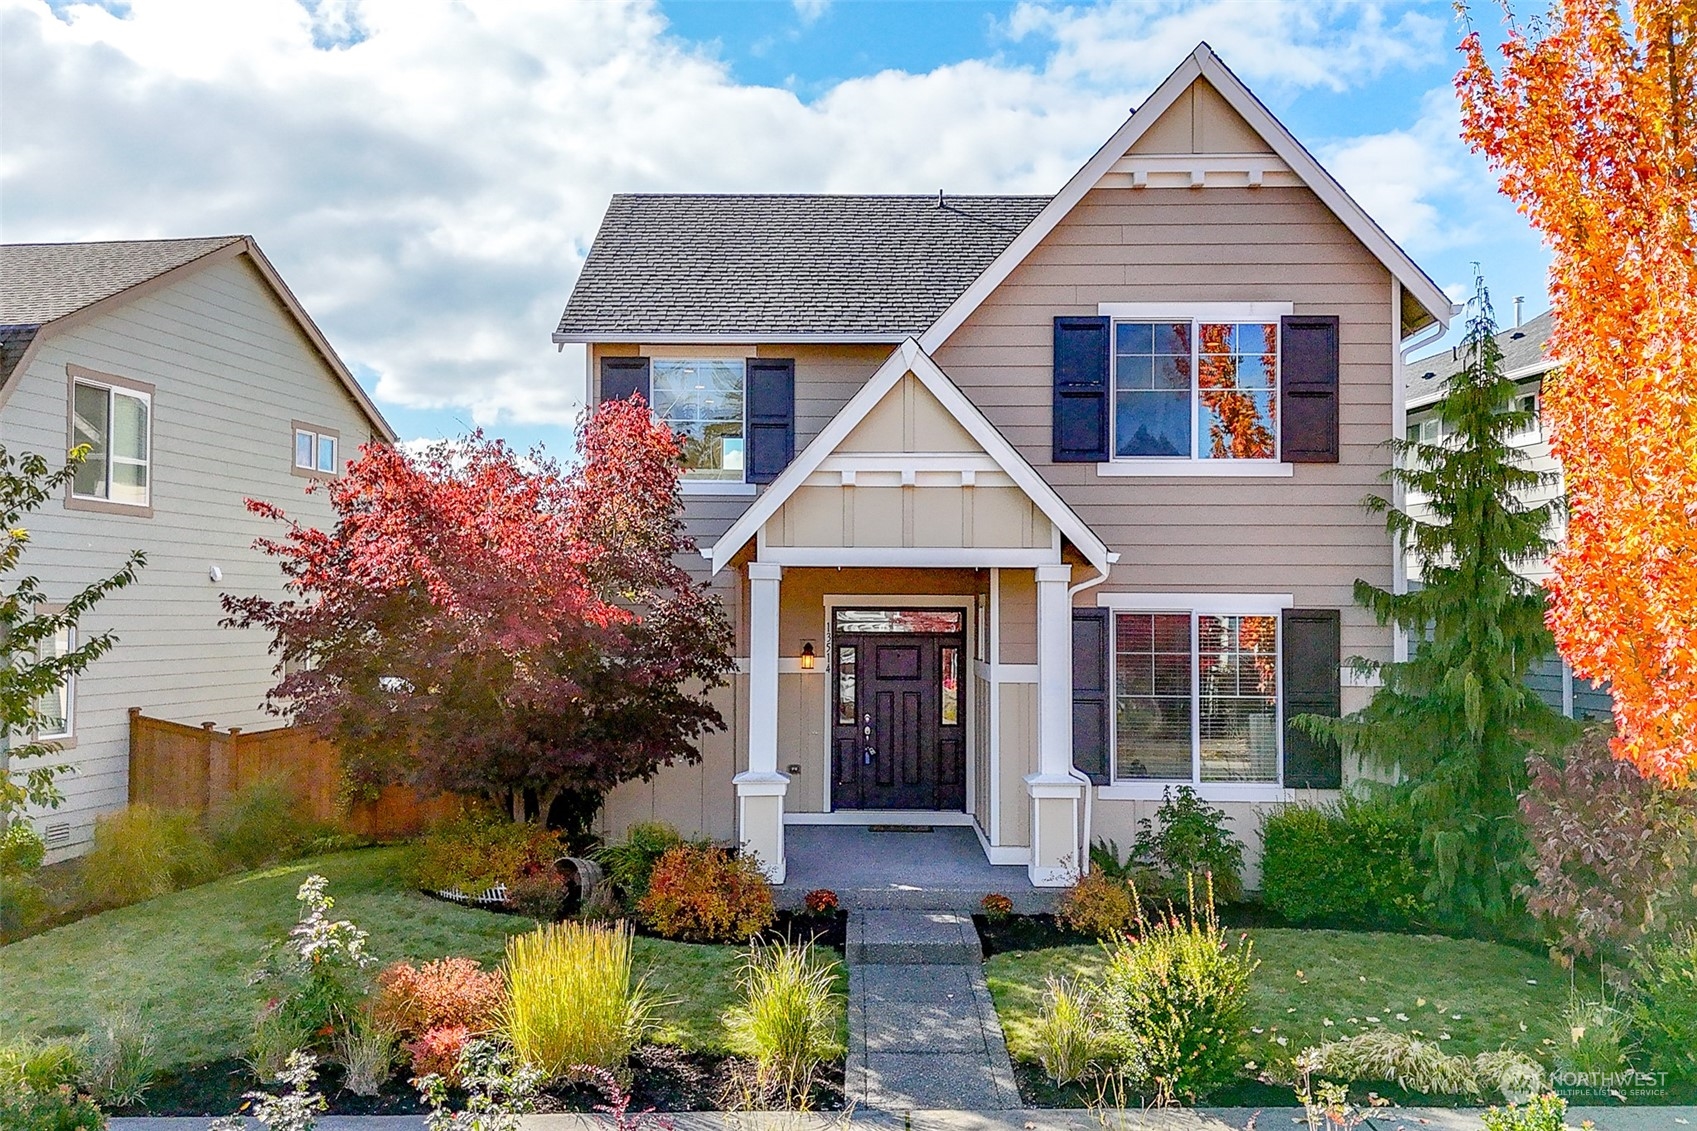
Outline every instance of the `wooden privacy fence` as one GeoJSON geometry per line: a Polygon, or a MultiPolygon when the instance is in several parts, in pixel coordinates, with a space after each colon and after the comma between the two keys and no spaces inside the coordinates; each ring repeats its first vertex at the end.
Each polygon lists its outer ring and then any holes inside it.
{"type": "Polygon", "coordinates": [[[341,767],[337,748],[304,728],[284,727],[247,732],[237,726],[221,732],[211,721],[198,727],[146,717],[138,707],[129,709],[129,802],[165,809],[204,812],[230,794],[254,782],[273,777],[288,780],[312,818],[363,835],[381,838],[410,836],[455,810],[458,799],[443,795],[425,798],[407,787],[385,786],[374,801],[360,801],[345,809],[340,800],[341,767]]]}

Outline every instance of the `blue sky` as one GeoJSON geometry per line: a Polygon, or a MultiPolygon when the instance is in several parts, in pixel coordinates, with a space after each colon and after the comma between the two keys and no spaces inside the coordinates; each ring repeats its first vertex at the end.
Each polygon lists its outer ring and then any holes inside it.
{"type": "MultiPolygon", "coordinates": [[[[477,424],[520,445],[567,449],[582,376],[581,352],[547,342],[610,193],[618,191],[1054,191],[1200,38],[1205,39],[1439,283],[1459,296],[1480,262],[1505,321],[1514,295],[1528,295],[1527,315],[1542,310],[1546,257],[1538,240],[1459,141],[1451,82],[1461,30],[1448,3],[1210,0],[1087,4],[802,0],[627,0],[565,5],[543,0],[133,0],[101,6],[62,0],[0,0],[0,236],[9,241],[253,233],[405,438],[452,437],[477,424]]],[[[1480,4],[1481,30],[1496,35],[1497,8],[1480,4]]]]}

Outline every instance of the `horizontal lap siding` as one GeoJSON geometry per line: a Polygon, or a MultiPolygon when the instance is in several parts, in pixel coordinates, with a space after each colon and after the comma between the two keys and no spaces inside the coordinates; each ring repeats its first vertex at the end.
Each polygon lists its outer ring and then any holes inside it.
{"type": "Polygon", "coordinates": [[[251,544],[277,527],[245,512],[247,496],[275,501],[313,526],[332,520],[326,499],[302,493],[308,481],[291,474],[293,419],[338,430],[344,460],[370,436],[371,426],[244,259],[213,265],[106,314],[46,338],[0,414],[0,441],[10,450],[33,450],[60,461],[66,445],[66,363],[155,384],[152,461],[153,518],[70,511],[56,498],[30,519],[32,542],[23,569],[41,578],[51,600],[60,600],[117,568],[131,549],[144,549],[150,559],[137,584],[108,598],[83,619],[83,636],[110,629],[120,642],[77,683],[76,746],[62,755],[78,772],[61,782],[69,800],[50,820],[71,823],[74,845],[85,842],[96,814],[124,805],[128,790],[128,706],[141,707],[151,716],[192,724],[208,721],[248,728],[277,725],[259,706],[274,681],[263,635],[221,628],[220,593],[282,595],[280,571],[251,544]],[[211,565],[219,565],[224,579],[215,585],[207,575],[211,565]]]}
{"type": "Polygon", "coordinates": [[[1078,598],[1088,604],[1102,591],[1290,592],[1298,605],[1343,609],[1345,653],[1387,657],[1390,637],[1353,604],[1352,587],[1358,577],[1389,585],[1392,551],[1382,523],[1360,507],[1364,496],[1383,491],[1392,416],[1391,282],[1388,273],[1306,188],[1093,190],[935,354],[941,366],[1121,559],[1107,584],[1078,598]],[[1057,315],[1093,315],[1099,302],[1290,301],[1297,312],[1340,316],[1340,463],[1297,465],[1291,477],[1234,479],[1102,477],[1093,465],[1050,463],[1052,319],[1057,315]]]}

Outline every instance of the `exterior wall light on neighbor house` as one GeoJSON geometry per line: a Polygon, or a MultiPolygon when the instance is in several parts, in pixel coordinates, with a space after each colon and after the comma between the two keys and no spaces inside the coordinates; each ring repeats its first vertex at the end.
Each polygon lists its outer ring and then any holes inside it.
{"type": "Polygon", "coordinates": [[[815,665],[815,650],[812,642],[808,641],[803,644],[800,655],[800,667],[804,670],[812,670],[815,665]]]}
{"type": "Polygon", "coordinates": [[[220,566],[214,564],[209,567],[208,574],[209,580],[214,583],[222,582],[223,574],[220,566]]]}

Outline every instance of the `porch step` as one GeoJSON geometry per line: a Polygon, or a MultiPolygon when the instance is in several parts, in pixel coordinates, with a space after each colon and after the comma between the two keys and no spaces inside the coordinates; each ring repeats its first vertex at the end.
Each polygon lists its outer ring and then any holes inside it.
{"type": "Polygon", "coordinates": [[[850,910],[846,955],[849,965],[980,965],[983,953],[972,920],[966,915],[945,911],[850,910]]]}

